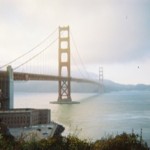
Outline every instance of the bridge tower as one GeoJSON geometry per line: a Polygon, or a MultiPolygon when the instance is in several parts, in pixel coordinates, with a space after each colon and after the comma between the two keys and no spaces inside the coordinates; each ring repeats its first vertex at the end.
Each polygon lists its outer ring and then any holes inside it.
{"type": "Polygon", "coordinates": [[[71,83],[70,75],[71,77],[70,73],[71,69],[70,71],[70,45],[69,26],[65,26],[67,27],[59,27],[59,39],[58,56],[58,66],[59,70],[58,71],[59,77],[65,76],[66,78],[64,79],[60,78],[58,82],[59,87],[58,88],[58,102],[70,102],[72,101],[71,96],[71,85],[70,81],[71,83]]]}
{"type": "Polygon", "coordinates": [[[10,65],[9,67],[8,65],[7,70],[6,72],[0,72],[0,110],[8,110],[13,108],[13,95],[14,91],[13,78],[13,71],[10,65]]]}
{"type": "Polygon", "coordinates": [[[103,75],[103,67],[99,67],[99,82],[100,86],[99,87],[99,91],[100,93],[104,92],[104,88],[103,79],[104,78],[103,75]]]}

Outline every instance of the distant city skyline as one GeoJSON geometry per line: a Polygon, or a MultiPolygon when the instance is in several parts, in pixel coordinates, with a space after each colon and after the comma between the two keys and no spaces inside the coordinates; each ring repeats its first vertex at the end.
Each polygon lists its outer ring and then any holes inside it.
{"type": "MultiPolygon", "coordinates": [[[[98,75],[99,66],[102,66],[104,70],[104,78],[120,83],[127,84],[137,84],[139,83],[150,84],[150,68],[149,70],[150,62],[150,9],[150,0],[57,0],[53,1],[45,0],[44,1],[40,0],[0,0],[0,57],[1,55],[0,66],[6,63],[31,49],[44,38],[59,26],[63,26],[70,25],[71,34],[73,34],[78,50],[86,68],[87,72],[91,72],[98,75]]],[[[56,43],[51,49],[52,49],[49,62],[55,64],[57,70],[57,58],[58,46],[56,43]]],[[[77,61],[79,61],[73,45],[71,45],[71,51],[77,61]]]]}

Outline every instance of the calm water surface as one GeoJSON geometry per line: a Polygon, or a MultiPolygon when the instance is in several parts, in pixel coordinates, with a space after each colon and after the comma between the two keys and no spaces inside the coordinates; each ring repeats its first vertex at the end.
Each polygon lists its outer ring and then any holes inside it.
{"type": "Polygon", "coordinates": [[[64,133],[65,134],[71,133],[75,134],[81,138],[87,138],[95,140],[99,138],[104,137],[110,134],[116,134],[121,133],[124,131],[130,133],[132,132],[132,129],[134,129],[134,132],[140,134],[141,127],[143,130],[143,137],[148,143],[150,146],[150,92],[148,91],[143,92],[135,91],[127,92],[115,92],[98,95],[92,93],[90,94],[86,94],[72,93],[72,99],[76,101],[80,101],[80,104],[68,105],[61,105],[51,104],[48,102],[57,100],[57,93],[21,93],[15,92],[15,99],[14,104],[15,108],[46,108],[51,109],[51,119],[54,121],[64,125],[66,129],[64,133]]]}

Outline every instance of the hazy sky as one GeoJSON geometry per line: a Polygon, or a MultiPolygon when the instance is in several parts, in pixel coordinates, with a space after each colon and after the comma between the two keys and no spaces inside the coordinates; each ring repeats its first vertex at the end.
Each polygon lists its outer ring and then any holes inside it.
{"type": "MultiPolygon", "coordinates": [[[[0,64],[3,64],[31,49],[50,33],[59,26],[69,25],[79,51],[81,57],[88,71],[93,72],[98,74],[98,66],[104,66],[104,78],[116,81],[121,83],[132,84],[143,83],[150,84],[150,42],[150,0],[52,0],[0,0],[0,58],[1,56],[0,64]]],[[[53,55],[52,59],[57,60],[57,56],[53,55]]],[[[57,51],[57,45],[56,47],[56,53],[57,51]]]]}

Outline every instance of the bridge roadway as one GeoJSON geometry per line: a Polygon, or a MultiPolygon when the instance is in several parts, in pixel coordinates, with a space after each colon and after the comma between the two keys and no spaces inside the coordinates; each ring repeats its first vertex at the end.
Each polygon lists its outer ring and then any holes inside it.
{"type": "MultiPolygon", "coordinates": [[[[66,78],[66,80],[69,78],[62,76],[62,77],[54,75],[49,75],[39,74],[29,73],[13,72],[13,77],[15,81],[21,81],[36,80],[44,80],[42,81],[47,80],[56,81],[61,80],[65,80],[66,78]]],[[[78,78],[71,77],[71,79],[70,77],[71,81],[76,82],[89,83],[99,85],[99,82],[93,81],[93,80],[78,78]]],[[[1,75],[4,76],[6,75],[6,71],[0,71],[0,77],[1,75]]]]}
{"type": "MultiPolygon", "coordinates": [[[[48,75],[38,74],[26,73],[14,72],[14,80],[23,80],[27,81],[28,80],[50,80],[55,81],[68,79],[67,77],[63,77],[62,75],[62,77],[53,75],[48,75]]],[[[86,79],[77,78],[71,77],[71,79],[70,77],[71,81],[78,82],[88,83],[95,84],[99,85],[99,84],[98,82],[86,79]]]]}

